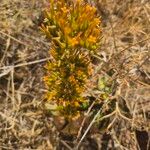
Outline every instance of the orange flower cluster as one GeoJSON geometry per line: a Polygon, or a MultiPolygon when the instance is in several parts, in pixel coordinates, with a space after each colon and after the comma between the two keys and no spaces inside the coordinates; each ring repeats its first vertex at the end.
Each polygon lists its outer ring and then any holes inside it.
{"type": "Polygon", "coordinates": [[[70,118],[79,114],[82,107],[88,101],[81,94],[86,90],[85,86],[91,74],[90,59],[89,54],[92,52],[96,52],[97,47],[99,46],[100,32],[99,26],[100,24],[100,20],[97,16],[95,7],[91,6],[87,4],[82,0],[60,0],[58,1],[54,0],[50,0],[50,5],[49,9],[45,13],[45,19],[40,29],[45,33],[47,37],[52,43],[52,47],[50,53],[53,57],[52,61],[47,63],[46,67],[47,71],[47,75],[44,78],[48,91],[46,97],[49,102],[54,102],[57,104],[59,112],[65,117],[70,118]]]}
{"type": "Polygon", "coordinates": [[[89,60],[88,62],[81,54],[77,54],[81,56],[80,57],[76,55],[74,59],[72,58],[74,57],[67,57],[65,54],[63,61],[60,61],[59,63],[56,61],[47,63],[46,69],[48,70],[47,76],[44,77],[44,80],[48,88],[47,96],[47,100],[51,101],[56,102],[59,107],[60,105],[62,109],[60,110],[62,115],[68,117],[73,115],[73,116],[78,114],[78,109],[81,105],[81,104],[85,102],[85,100],[81,95],[82,91],[83,93],[85,89],[85,85],[90,74],[89,75],[88,68],[89,68],[88,64],[89,60]]]}
{"type": "Polygon", "coordinates": [[[99,28],[100,24],[100,19],[96,15],[96,8],[91,6],[90,5],[83,2],[83,0],[69,1],[68,2],[68,3],[63,0],[56,1],[54,0],[50,0],[51,2],[50,9],[47,10],[45,14],[46,17],[44,23],[41,28],[46,35],[51,39],[56,47],[60,47],[64,49],[69,48],[79,48],[81,47],[86,48],[90,50],[96,50],[99,45],[100,36],[100,32],[101,32],[99,28]]]}

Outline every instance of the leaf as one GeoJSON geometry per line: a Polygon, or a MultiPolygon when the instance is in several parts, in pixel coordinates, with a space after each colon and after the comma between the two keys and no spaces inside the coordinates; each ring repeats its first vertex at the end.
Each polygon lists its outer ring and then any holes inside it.
{"type": "Polygon", "coordinates": [[[98,89],[100,90],[104,90],[106,86],[106,78],[104,77],[99,77],[98,82],[98,89]]]}
{"type": "Polygon", "coordinates": [[[45,103],[45,106],[46,110],[50,111],[51,114],[55,116],[59,116],[60,115],[58,110],[58,106],[55,104],[45,103]]]}

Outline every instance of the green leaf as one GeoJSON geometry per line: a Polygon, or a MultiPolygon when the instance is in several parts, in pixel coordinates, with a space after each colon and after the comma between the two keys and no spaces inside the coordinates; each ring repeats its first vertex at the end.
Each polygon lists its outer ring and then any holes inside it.
{"type": "Polygon", "coordinates": [[[98,89],[103,91],[105,89],[106,85],[106,78],[104,77],[99,77],[98,82],[98,89]]]}

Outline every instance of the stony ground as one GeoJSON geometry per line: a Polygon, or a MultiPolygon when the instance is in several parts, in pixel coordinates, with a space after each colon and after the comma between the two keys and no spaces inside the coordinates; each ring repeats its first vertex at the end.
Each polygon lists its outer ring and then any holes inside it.
{"type": "MultiPolygon", "coordinates": [[[[78,140],[76,140],[77,135],[71,136],[70,137],[68,127],[62,131],[58,131],[57,126],[61,123],[61,118],[55,120],[52,116],[43,109],[43,104],[44,94],[46,90],[42,80],[45,73],[44,66],[46,61],[50,59],[48,52],[50,45],[41,32],[40,33],[39,27],[43,18],[42,15],[44,8],[48,6],[48,2],[45,0],[0,0],[0,149],[6,150],[13,149],[26,149],[53,150],[53,149],[64,150],[71,149],[80,142],[82,137],[84,138],[79,149],[86,150],[105,150],[109,149],[116,150],[132,150],[141,149],[146,150],[146,145],[150,145],[150,140],[148,140],[148,131],[150,131],[150,44],[150,4],[148,0],[92,0],[88,2],[96,6],[102,21],[102,39],[98,57],[94,58],[95,74],[91,80],[95,84],[100,76],[109,76],[114,83],[114,93],[113,98],[118,102],[115,109],[115,116],[109,124],[109,131],[94,129],[88,134],[84,136],[85,131],[80,136],[78,140]],[[131,116],[126,115],[122,115],[120,108],[125,111],[125,106],[131,116]]],[[[68,125],[73,129],[81,124],[84,118],[68,125]]],[[[83,131],[87,130],[91,122],[89,122],[83,131]]],[[[94,95],[94,91],[89,90],[94,95]]],[[[77,127],[77,132],[80,130],[77,127]]]]}

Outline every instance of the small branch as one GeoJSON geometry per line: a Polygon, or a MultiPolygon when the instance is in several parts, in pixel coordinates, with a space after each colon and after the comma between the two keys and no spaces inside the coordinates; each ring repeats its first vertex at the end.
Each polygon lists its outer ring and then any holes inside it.
{"type": "Polygon", "coordinates": [[[104,119],[110,118],[112,116],[116,114],[116,110],[111,113],[102,117],[96,121],[102,121],[104,119]]]}
{"type": "Polygon", "coordinates": [[[47,61],[51,59],[50,57],[48,58],[46,58],[42,59],[29,62],[25,63],[21,63],[17,65],[13,66],[5,66],[0,68],[0,70],[3,69],[3,70],[6,69],[12,68],[16,68],[24,66],[26,66],[39,63],[47,61]]]}
{"type": "Polygon", "coordinates": [[[59,141],[69,150],[73,150],[65,141],[61,140],[59,141]]]}
{"type": "Polygon", "coordinates": [[[0,31],[0,33],[4,35],[17,42],[23,45],[28,47],[29,46],[25,43],[19,40],[8,34],[2,31],[0,31]]]}
{"type": "Polygon", "coordinates": [[[115,122],[117,118],[118,117],[114,117],[112,121],[108,126],[106,130],[108,131],[113,125],[115,122]]]}
{"type": "Polygon", "coordinates": [[[83,128],[86,120],[87,119],[90,112],[95,103],[94,101],[89,108],[81,124],[81,126],[78,132],[77,138],[76,141],[78,141],[78,139],[79,139],[83,128]]]}
{"type": "Polygon", "coordinates": [[[125,48],[116,54],[111,57],[108,61],[107,63],[108,63],[114,58],[119,55],[123,52],[132,47],[138,44],[149,40],[150,38],[150,37],[149,37],[145,39],[132,44],[132,45],[129,46],[125,48]]]}
{"type": "Polygon", "coordinates": [[[79,147],[81,143],[91,128],[97,118],[101,111],[101,109],[99,109],[99,110],[96,115],[95,115],[93,119],[89,125],[85,132],[81,138],[78,144],[75,148],[74,150],[78,150],[79,147]]]}
{"type": "Polygon", "coordinates": [[[122,118],[126,120],[130,121],[133,120],[126,117],[123,115],[122,114],[120,111],[119,106],[117,101],[116,103],[116,111],[118,115],[122,118]]]}

